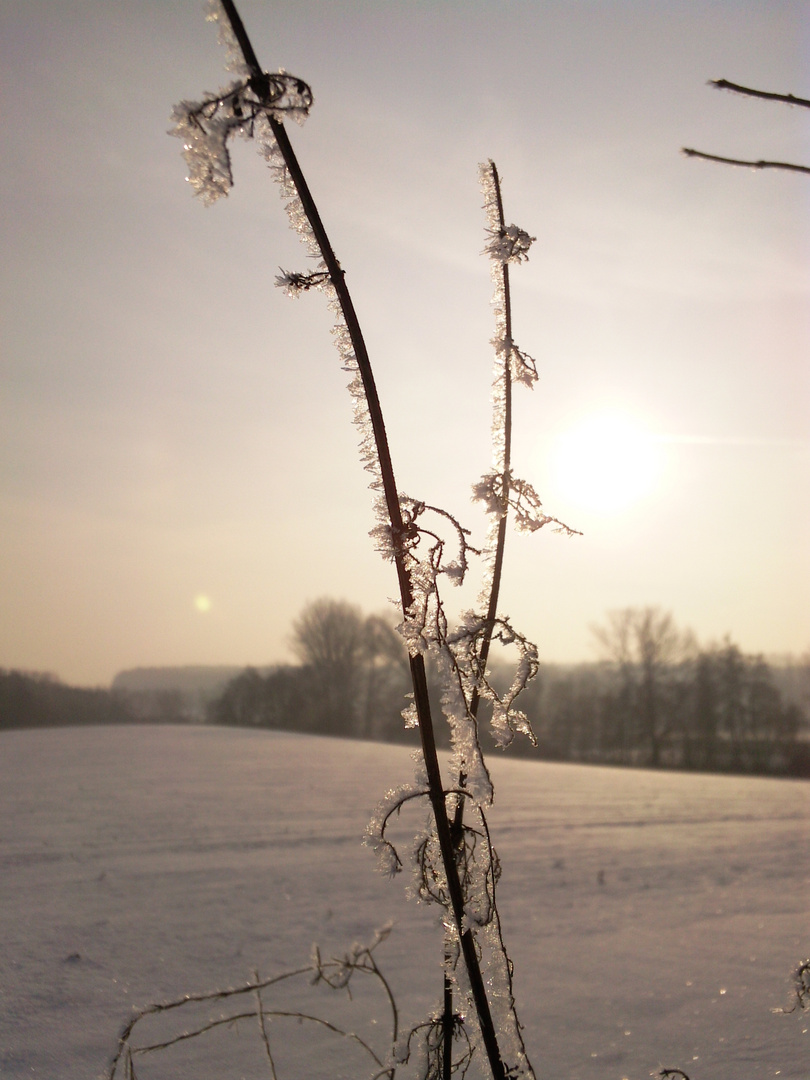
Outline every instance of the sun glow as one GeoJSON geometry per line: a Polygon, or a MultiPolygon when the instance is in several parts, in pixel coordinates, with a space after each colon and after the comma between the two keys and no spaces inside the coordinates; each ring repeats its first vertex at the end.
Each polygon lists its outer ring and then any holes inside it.
{"type": "Polygon", "coordinates": [[[603,513],[613,513],[627,508],[650,493],[659,479],[661,470],[661,456],[658,444],[638,422],[620,414],[599,414],[588,418],[558,438],[552,454],[552,464],[554,481],[564,496],[585,509],[603,513]]]}

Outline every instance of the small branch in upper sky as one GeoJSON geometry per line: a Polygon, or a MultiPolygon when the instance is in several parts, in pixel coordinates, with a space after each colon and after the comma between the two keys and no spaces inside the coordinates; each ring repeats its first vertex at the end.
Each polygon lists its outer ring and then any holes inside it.
{"type": "Polygon", "coordinates": [[[784,94],[748,88],[725,79],[709,80],[709,85],[719,89],[729,90],[733,92],[766,100],[772,100],[793,105],[801,106],[810,108],[810,100],[797,97],[792,94],[784,94]]]}
{"type": "Polygon", "coordinates": [[[791,163],[763,160],[749,160],[737,159],[711,154],[684,147],[681,152],[688,157],[693,157],[725,164],[756,169],[777,169],[810,174],[810,167],[791,163]]]}
{"type": "MultiPolygon", "coordinates": [[[[761,170],[772,169],[810,174],[810,166],[764,159],[752,160],[727,157],[683,147],[681,152],[687,156],[734,166],[761,170]]],[[[782,103],[810,108],[810,100],[797,97],[792,94],[782,94],[745,87],[725,79],[709,80],[708,85],[743,95],[782,103]]]]}

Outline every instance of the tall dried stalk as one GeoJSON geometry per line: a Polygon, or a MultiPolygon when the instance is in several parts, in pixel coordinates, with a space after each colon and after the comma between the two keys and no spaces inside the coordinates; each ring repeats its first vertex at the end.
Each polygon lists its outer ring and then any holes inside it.
{"type": "MultiPolygon", "coordinates": [[[[480,599],[481,609],[486,611],[478,648],[478,663],[482,672],[487,669],[493,635],[498,625],[498,613],[509,513],[511,507],[518,511],[518,526],[533,531],[549,523],[570,534],[574,531],[542,512],[540,500],[530,485],[515,478],[512,472],[512,394],[515,381],[531,387],[537,378],[536,361],[517,347],[513,337],[510,277],[510,264],[528,258],[529,247],[534,239],[514,225],[507,225],[498,170],[492,160],[478,167],[484,194],[489,240],[485,253],[489,255],[495,290],[493,301],[496,318],[495,353],[493,437],[493,470],[474,489],[474,496],[486,504],[490,518],[488,545],[489,567],[480,599]]],[[[444,1080],[448,1080],[451,1069],[451,1036],[453,1016],[453,994],[451,981],[446,974],[444,1004],[445,1046],[444,1080]]],[[[457,847],[462,843],[465,799],[458,796],[452,825],[453,839],[457,847]]],[[[477,726],[482,697],[478,683],[472,686],[468,709],[471,722],[477,726]]],[[[464,789],[466,778],[462,770],[458,778],[458,787],[464,789]]]]}
{"type": "Polygon", "coordinates": [[[537,377],[533,361],[513,345],[507,264],[525,259],[532,237],[505,222],[498,175],[492,162],[482,168],[496,296],[495,468],[475,488],[476,497],[484,501],[492,521],[488,587],[482,601],[483,615],[467,613],[455,631],[448,628],[439,589],[440,576],[458,584],[465,576],[470,548],[466,531],[446,512],[399,493],[370,360],[346,280],[286,132],[283,118],[303,119],[313,99],[307,84],[285,72],[263,73],[233,0],[222,0],[210,10],[230,51],[230,68],[243,78],[204,102],[184,102],[174,110],[175,134],[183,137],[192,185],[206,203],[226,194],[233,181],[226,141],[235,134],[255,140],[281,185],[291,223],[318,262],[313,273],[284,273],[276,282],[293,296],[314,288],[325,293],[336,316],[335,336],[344,368],[351,373],[356,422],[362,432],[361,457],[371,475],[379,524],[372,532],[383,555],[395,563],[403,615],[401,630],[408,646],[413,699],[405,715],[419,729],[424,767],[416,786],[389,793],[370,828],[371,840],[390,869],[399,870],[402,861],[384,833],[390,817],[412,799],[428,798],[432,813],[432,827],[418,840],[415,856],[419,895],[446,908],[446,964],[444,1014],[436,1038],[434,1020],[423,1025],[441,1051],[446,1078],[452,1068],[452,1036],[459,1019],[453,1007],[454,983],[471,999],[491,1073],[496,1080],[533,1075],[519,1031],[511,989],[511,966],[503,946],[494,893],[498,867],[483,811],[492,800],[492,787],[478,740],[478,714],[482,696],[492,701],[495,738],[506,745],[518,729],[532,736],[526,717],[513,709],[514,700],[537,669],[536,649],[497,614],[507,519],[511,507],[519,526],[533,530],[551,522],[530,485],[511,476],[511,398],[514,379],[530,383],[537,377]],[[424,655],[435,657],[444,680],[442,708],[451,727],[455,783],[447,790],[440,772],[424,655]],[[499,696],[488,679],[487,660],[495,637],[519,650],[518,671],[508,692],[499,696]],[[482,968],[483,945],[488,955],[490,994],[486,991],[482,968]],[[449,529],[458,551],[450,557],[441,530],[449,529]],[[477,828],[463,823],[466,803],[475,811],[477,828]],[[498,1032],[490,998],[498,998],[498,1032]],[[432,515],[438,526],[425,524],[432,515]]]}

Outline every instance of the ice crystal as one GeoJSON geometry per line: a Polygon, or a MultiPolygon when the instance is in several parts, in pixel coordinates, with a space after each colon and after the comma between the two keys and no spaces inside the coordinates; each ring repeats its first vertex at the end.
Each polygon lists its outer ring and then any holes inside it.
{"type": "Polygon", "coordinates": [[[491,958],[489,982],[490,992],[489,998],[493,1021],[498,1032],[499,1045],[506,1070],[507,1077],[516,1079],[523,1077],[533,1080],[534,1073],[527,1056],[515,1008],[512,981],[512,966],[504,946],[499,918],[496,907],[493,919],[480,931],[491,958]]]}
{"type": "MultiPolygon", "coordinates": [[[[517,382],[531,388],[538,378],[536,362],[529,354],[519,349],[510,336],[492,338],[491,342],[499,361],[498,368],[501,373],[504,360],[508,365],[508,369],[512,382],[517,382]]],[[[493,275],[496,279],[496,289],[499,283],[500,273],[497,268],[493,275]]],[[[497,299],[492,305],[497,305],[497,299]]],[[[497,267],[497,263],[492,264],[497,267]]]]}
{"type": "Polygon", "coordinates": [[[524,734],[534,745],[536,741],[530,725],[524,714],[513,707],[515,700],[537,673],[539,666],[536,646],[513,628],[507,618],[499,617],[491,621],[469,612],[462,619],[458,627],[448,637],[448,643],[457,666],[468,685],[473,686],[478,694],[492,705],[491,725],[496,742],[503,747],[510,744],[516,733],[524,734]],[[481,664],[481,643],[485,637],[504,646],[516,646],[518,658],[510,688],[500,695],[490,681],[488,673],[481,664]]]}
{"type": "Polygon", "coordinates": [[[433,656],[444,686],[441,699],[442,709],[449,726],[452,746],[451,773],[463,780],[463,798],[471,800],[476,807],[492,804],[494,790],[490,774],[485,763],[479,740],[477,723],[471,712],[471,702],[477,687],[475,679],[471,677],[471,672],[460,664],[451,640],[445,635],[444,644],[434,647],[433,656]]]}
{"type": "Polygon", "coordinates": [[[482,502],[486,513],[499,518],[505,515],[508,510],[508,503],[504,496],[502,474],[491,472],[484,475],[480,481],[473,486],[473,500],[482,502]]]}
{"type": "MultiPolygon", "coordinates": [[[[316,264],[315,270],[307,273],[282,272],[275,282],[290,296],[298,296],[301,292],[316,289],[324,292],[335,320],[332,333],[342,367],[351,377],[348,386],[353,405],[353,420],[360,433],[360,456],[364,469],[372,475],[370,486],[377,493],[383,486],[378,453],[368,406],[366,391],[340,301],[330,277],[320,248],[295,185],[266,116],[258,116],[253,131],[259,150],[264,156],[279,187],[291,227],[299,236],[316,264]]],[[[383,500],[375,500],[375,513],[380,524],[390,520],[383,500]]]]}
{"type": "Polygon", "coordinates": [[[534,532],[549,524],[555,525],[554,531],[577,535],[577,531],[572,529],[558,519],[544,513],[539,496],[531,484],[514,476],[509,471],[506,475],[506,484],[504,474],[491,472],[484,475],[478,483],[473,486],[473,500],[482,502],[487,513],[498,519],[507,514],[510,509],[514,512],[515,527],[522,532],[534,532]]]}
{"type": "Polygon", "coordinates": [[[413,697],[413,692],[407,695],[409,702],[406,708],[402,710],[401,714],[403,718],[406,729],[416,729],[419,725],[419,721],[418,712],[413,697]]]}
{"type": "Polygon", "coordinates": [[[217,24],[218,34],[218,42],[226,51],[225,69],[243,78],[247,78],[250,72],[241,49],[234,34],[229,20],[219,0],[207,0],[205,20],[217,24]]]}
{"type": "Polygon", "coordinates": [[[493,261],[501,264],[518,263],[527,260],[529,248],[536,238],[531,236],[524,230],[513,224],[507,226],[502,223],[503,214],[498,187],[496,182],[493,161],[479,164],[479,177],[484,199],[484,207],[487,217],[487,232],[490,239],[484,251],[493,261]]]}
{"type": "Polygon", "coordinates": [[[392,817],[398,816],[403,806],[412,801],[420,801],[428,796],[426,777],[417,777],[415,785],[404,785],[388,791],[383,799],[378,805],[366,829],[363,842],[374,851],[377,858],[379,870],[386,876],[394,876],[402,870],[402,861],[396,848],[386,835],[388,824],[392,817]]]}

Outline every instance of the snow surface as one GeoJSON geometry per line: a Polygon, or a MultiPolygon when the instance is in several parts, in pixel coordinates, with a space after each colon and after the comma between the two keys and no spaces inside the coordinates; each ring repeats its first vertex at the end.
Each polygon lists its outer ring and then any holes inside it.
{"type": "MultiPolygon", "coordinates": [[[[146,726],[3,732],[0,747],[0,1077],[69,1079],[101,1076],[132,1006],[239,983],[307,964],[314,940],[326,955],[339,954],[392,918],[395,930],[376,955],[396,994],[404,1023],[418,1021],[440,996],[439,939],[435,911],[404,900],[402,882],[382,879],[359,841],[375,803],[388,788],[411,779],[410,751],[399,747],[240,729],[146,726]]],[[[795,781],[647,772],[499,759],[493,761],[497,798],[489,823],[504,867],[498,894],[527,1046],[539,1080],[642,1080],[662,1066],[684,1068],[693,1080],[809,1080],[810,1014],[772,1012],[791,1003],[791,972],[810,951],[808,828],[810,785],[795,781]]],[[[138,1058],[137,1077],[268,1077],[254,1020],[184,1045],[187,1050],[138,1058]]],[[[359,1077],[358,1060],[344,1041],[325,1044],[298,1022],[273,1021],[270,1034],[283,1078],[359,1077]]],[[[379,999],[359,993],[354,1022],[384,1045],[389,1019],[379,999]]],[[[305,987],[295,1003],[319,1006],[319,988],[305,987]]],[[[403,812],[405,835],[423,811],[403,812]]],[[[176,1012],[174,1031],[187,1024],[176,1012]]]]}

